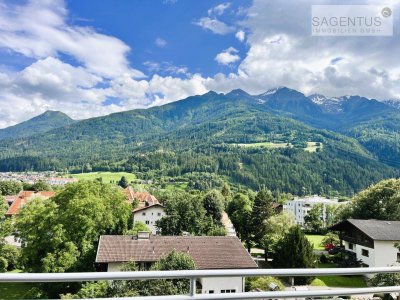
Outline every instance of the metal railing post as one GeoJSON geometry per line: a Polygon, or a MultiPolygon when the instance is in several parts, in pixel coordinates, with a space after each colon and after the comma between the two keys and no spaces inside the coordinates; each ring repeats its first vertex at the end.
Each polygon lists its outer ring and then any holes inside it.
{"type": "Polygon", "coordinates": [[[190,296],[195,296],[196,294],[196,278],[190,278],[190,296]]]}

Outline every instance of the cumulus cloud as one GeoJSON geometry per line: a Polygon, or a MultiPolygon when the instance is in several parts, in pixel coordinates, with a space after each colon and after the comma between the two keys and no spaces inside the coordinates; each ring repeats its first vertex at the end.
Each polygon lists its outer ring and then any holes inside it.
{"type": "Polygon", "coordinates": [[[220,53],[216,55],[215,60],[220,64],[224,65],[228,65],[240,60],[240,56],[236,53],[238,53],[238,50],[232,47],[228,47],[230,48],[224,50],[220,53]]]}
{"type": "MultiPolygon", "coordinates": [[[[207,78],[199,74],[192,75],[186,66],[177,66],[170,62],[146,61],[143,65],[153,74],[151,78],[145,77],[142,72],[130,66],[126,56],[131,49],[122,41],[114,37],[98,33],[94,28],[68,25],[68,12],[63,1],[57,0],[18,2],[18,6],[0,1],[0,47],[33,59],[34,63],[19,71],[0,69],[0,128],[23,121],[48,109],[61,110],[77,119],[92,117],[135,108],[143,108],[167,103],[212,90],[219,92],[226,92],[236,88],[241,88],[253,94],[262,92],[272,87],[285,85],[299,90],[307,94],[316,92],[331,96],[354,94],[380,99],[400,99],[400,62],[398,58],[400,43],[397,32],[394,37],[311,37],[310,32],[310,6],[308,1],[300,0],[295,2],[254,0],[251,7],[240,10],[247,18],[232,27],[217,19],[227,8],[214,10],[209,15],[197,21],[197,25],[216,34],[225,34],[233,32],[239,41],[246,41],[248,49],[242,60],[235,48],[230,47],[216,55],[215,59],[220,65],[231,65],[228,74],[219,73],[207,78]],[[71,64],[62,59],[66,54],[78,63],[71,64]],[[231,66],[240,61],[236,69],[231,66]]],[[[393,9],[400,9],[400,0],[392,1],[393,9]]],[[[327,1],[319,0],[317,4],[327,4],[327,1]]],[[[395,19],[395,27],[400,25],[399,19],[395,19]]],[[[338,0],[328,4],[341,4],[338,0]]],[[[364,5],[371,2],[363,0],[364,5]]]]}
{"type": "Polygon", "coordinates": [[[35,1],[31,0],[24,4],[16,4],[0,1],[0,47],[6,48],[29,57],[36,58],[44,58],[50,56],[56,56],[61,53],[72,56],[92,72],[102,76],[113,77],[123,73],[127,73],[136,77],[144,77],[143,73],[130,67],[126,55],[130,50],[129,46],[117,38],[98,33],[93,29],[89,27],[76,26],[68,25],[66,21],[68,13],[65,4],[62,0],[54,0],[35,1]]]}
{"type": "Polygon", "coordinates": [[[225,11],[227,9],[231,6],[231,3],[227,2],[223,3],[222,3],[214,7],[209,9],[208,11],[208,15],[222,15],[225,11]]]}
{"type": "Polygon", "coordinates": [[[194,24],[199,26],[216,34],[224,35],[230,33],[234,31],[234,27],[230,26],[219,20],[215,18],[205,17],[199,19],[199,20],[194,22],[194,24]]]}
{"type": "Polygon", "coordinates": [[[245,38],[245,32],[242,30],[238,30],[240,31],[236,32],[235,37],[241,42],[243,42],[245,38]]]}

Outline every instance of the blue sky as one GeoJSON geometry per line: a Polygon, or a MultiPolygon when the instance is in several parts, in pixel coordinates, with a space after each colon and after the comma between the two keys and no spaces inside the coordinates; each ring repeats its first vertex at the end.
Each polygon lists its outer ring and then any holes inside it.
{"type": "MultiPolygon", "coordinates": [[[[0,129],[28,119],[49,109],[62,111],[76,119],[88,118],[125,110],[160,105],[212,90],[219,92],[228,92],[239,87],[254,95],[277,86],[288,86],[306,94],[319,93],[331,97],[353,94],[380,99],[400,99],[400,41],[398,32],[400,0],[390,1],[394,14],[394,35],[387,37],[311,37],[311,1],[305,0],[290,1],[280,0],[249,0],[229,1],[179,0],[0,0],[0,129]]],[[[339,0],[315,0],[312,4],[344,4],[339,0]]],[[[369,0],[352,0],[345,4],[376,4],[369,0]]]]}
{"type": "MultiPolygon", "coordinates": [[[[104,0],[97,2],[94,10],[92,1],[68,1],[68,7],[72,13],[70,17],[71,21],[82,26],[91,26],[98,28],[100,32],[117,37],[129,45],[133,49],[128,56],[131,64],[139,67],[149,75],[155,73],[146,66],[145,62],[166,62],[176,66],[187,67],[191,73],[200,72],[205,76],[211,76],[219,72],[229,72],[232,67],[218,64],[214,59],[216,54],[231,46],[237,49],[240,53],[245,54],[247,46],[235,37],[236,32],[233,28],[231,34],[210,34],[210,31],[194,24],[199,19],[208,15],[208,9],[227,2],[219,1],[182,1],[170,2],[162,0],[138,1],[120,1],[104,0]],[[157,39],[165,41],[165,46],[156,44],[157,39]]],[[[218,19],[234,27],[245,18],[237,13],[239,8],[246,8],[250,6],[251,1],[234,1],[218,19]]]]}

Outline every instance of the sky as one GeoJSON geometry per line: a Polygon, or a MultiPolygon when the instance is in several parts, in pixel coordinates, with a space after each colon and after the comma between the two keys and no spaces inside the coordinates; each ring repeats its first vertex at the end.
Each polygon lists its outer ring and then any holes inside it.
{"type": "MultiPolygon", "coordinates": [[[[204,0],[101,0],[0,0],[0,129],[13,125],[49,110],[60,110],[75,119],[83,119],[131,109],[152,107],[210,91],[225,92],[240,88],[252,94],[258,94],[278,86],[287,86],[307,94],[318,93],[328,96],[359,95],[379,99],[400,99],[400,41],[398,32],[400,0],[388,1],[394,11],[394,35],[387,37],[311,37],[311,4],[343,4],[343,1],[317,0],[313,1],[247,0],[224,1],[204,0]]],[[[351,0],[345,4],[377,4],[367,0],[351,0]]]]}

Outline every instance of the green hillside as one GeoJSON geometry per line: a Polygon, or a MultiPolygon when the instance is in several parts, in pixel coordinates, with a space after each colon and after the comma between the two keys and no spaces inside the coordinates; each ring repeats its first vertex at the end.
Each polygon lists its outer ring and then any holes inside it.
{"type": "Polygon", "coordinates": [[[47,111],[42,114],[31,119],[16,125],[4,129],[0,129],[0,140],[11,139],[16,139],[30,136],[42,133],[74,123],[75,121],[62,112],[54,111],[47,111]]]}
{"type": "MultiPolygon", "coordinates": [[[[377,159],[376,155],[352,136],[348,136],[321,128],[316,128],[294,119],[293,114],[277,111],[280,97],[274,103],[274,108],[256,101],[254,97],[238,92],[226,95],[210,92],[204,95],[192,97],[162,106],[144,110],[136,110],[112,114],[108,116],[90,119],[34,136],[16,140],[6,140],[0,146],[0,171],[47,170],[52,169],[72,172],[91,171],[118,171],[133,172],[140,178],[191,176],[191,186],[199,185],[201,180],[209,182],[208,187],[218,183],[218,178],[253,188],[264,185],[276,191],[303,194],[307,193],[350,194],[384,178],[399,176],[400,171],[377,159]],[[266,145],[290,145],[290,147],[244,147],[239,145],[254,145],[260,143],[266,145]],[[205,180],[206,174],[213,174],[212,179],[205,180]]],[[[311,109],[312,102],[308,101],[303,113],[315,114],[318,110],[311,109]]],[[[295,93],[297,106],[301,105],[299,93],[295,93]]],[[[286,99],[284,108],[289,106],[290,99],[286,99]]]]}

